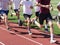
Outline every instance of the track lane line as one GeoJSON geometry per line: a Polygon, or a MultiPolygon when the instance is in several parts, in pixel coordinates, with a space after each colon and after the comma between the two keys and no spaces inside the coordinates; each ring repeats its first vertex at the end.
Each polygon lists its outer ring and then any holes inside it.
{"type": "Polygon", "coordinates": [[[2,42],[0,42],[1,45],[6,45],[2,42]]]}
{"type": "Polygon", "coordinates": [[[42,43],[38,42],[26,37],[21,35],[19,35],[12,31],[10,31],[2,27],[0,27],[1,29],[11,33],[14,33],[18,36],[30,41],[39,45],[44,45],[42,43]]]}

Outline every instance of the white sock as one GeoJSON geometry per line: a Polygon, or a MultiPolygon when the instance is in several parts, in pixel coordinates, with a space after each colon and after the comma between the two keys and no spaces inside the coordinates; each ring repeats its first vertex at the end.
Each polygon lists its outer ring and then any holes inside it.
{"type": "Polygon", "coordinates": [[[48,28],[46,23],[45,26],[46,30],[48,28]]]}
{"type": "Polygon", "coordinates": [[[50,39],[53,40],[53,34],[51,32],[51,36],[50,39]]]}
{"type": "Polygon", "coordinates": [[[29,27],[28,28],[28,33],[31,33],[31,31],[29,27]]]}
{"type": "Polygon", "coordinates": [[[18,22],[20,22],[20,19],[18,19],[18,22]]]}

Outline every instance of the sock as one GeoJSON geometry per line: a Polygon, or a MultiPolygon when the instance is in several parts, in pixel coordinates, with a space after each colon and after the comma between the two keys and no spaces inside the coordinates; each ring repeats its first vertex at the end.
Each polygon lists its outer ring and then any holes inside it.
{"type": "Polygon", "coordinates": [[[51,35],[50,39],[53,40],[53,34],[51,32],[50,36],[51,35]]]}
{"type": "Polygon", "coordinates": [[[31,31],[29,27],[28,28],[28,33],[31,33],[31,31]]]}
{"type": "Polygon", "coordinates": [[[18,19],[18,24],[20,21],[20,19],[18,19]]]}
{"type": "Polygon", "coordinates": [[[46,23],[45,25],[45,29],[48,29],[48,27],[46,23]]]}

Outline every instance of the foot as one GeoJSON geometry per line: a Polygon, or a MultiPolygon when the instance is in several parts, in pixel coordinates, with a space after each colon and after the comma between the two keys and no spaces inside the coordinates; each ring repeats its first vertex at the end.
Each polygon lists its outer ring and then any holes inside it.
{"type": "Polygon", "coordinates": [[[55,40],[51,40],[50,43],[55,43],[57,41],[55,40]]]}
{"type": "Polygon", "coordinates": [[[22,26],[23,22],[20,20],[19,22],[18,20],[18,25],[21,26],[22,26]]]}
{"type": "Polygon", "coordinates": [[[46,29],[45,27],[45,32],[49,32],[47,27],[46,29]]]}
{"type": "Polygon", "coordinates": [[[29,34],[30,35],[32,35],[31,31],[29,34]]]}
{"type": "Polygon", "coordinates": [[[10,30],[12,29],[8,27],[7,30],[11,31],[10,30]]]}
{"type": "Polygon", "coordinates": [[[29,35],[32,35],[30,28],[28,30],[29,35]]]}

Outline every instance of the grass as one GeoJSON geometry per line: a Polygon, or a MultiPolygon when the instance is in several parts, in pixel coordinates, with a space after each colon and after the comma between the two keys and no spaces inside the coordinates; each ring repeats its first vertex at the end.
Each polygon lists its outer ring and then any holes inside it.
{"type": "MultiPolygon", "coordinates": [[[[51,4],[52,4],[53,8],[55,10],[51,11],[51,14],[53,16],[53,15],[58,15],[58,11],[56,7],[57,7],[57,5],[60,0],[51,0],[51,4]]],[[[55,21],[53,21],[54,22],[53,25],[54,25],[54,32],[55,34],[60,34],[60,29],[57,26],[55,21]]],[[[17,17],[15,16],[12,17],[10,16],[10,12],[8,16],[10,21],[17,23],[17,17]]],[[[20,18],[21,18],[21,20],[24,20],[23,13],[22,12],[20,12],[20,18]]],[[[34,13],[33,13],[32,18],[35,16],[34,13]]],[[[35,25],[32,25],[32,27],[34,28],[35,25]]],[[[34,12],[34,9],[33,12],[34,12]]],[[[22,9],[22,8],[21,8],[22,9]]],[[[22,10],[21,10],[22,11],[22,10]]]]}

